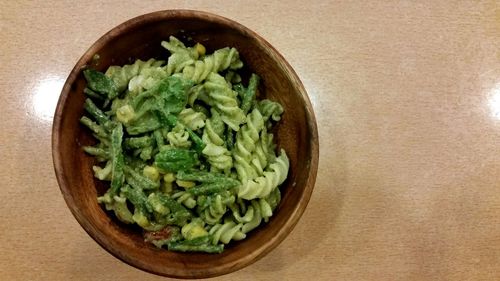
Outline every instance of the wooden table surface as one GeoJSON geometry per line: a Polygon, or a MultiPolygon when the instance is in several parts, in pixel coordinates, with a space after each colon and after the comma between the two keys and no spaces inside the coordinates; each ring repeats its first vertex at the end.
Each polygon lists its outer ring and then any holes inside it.
{"type": "Polygon", "coordinates": [[[86,49],[106,31],[126,20],[144,13],[165,9],[186,8],[209,11],[235,20],[259,33],[278,49],[295,69],[308,91],[318,121],[320,140],[320,162],[316,186],[308,207],[297,227],[279,247],[258,262],[238,272],[224,276],[220,280],[500,280],[500,43],[500,1],[290,1],[105,1],[4,1],[0,13],[0,193],[0,280],[167,280],[126,265],[107,253],[86,234],[70,213],[61,195],[54,175],[51,154],[51,129],[53,113],[62,85],[73,66],[86,49]]]}

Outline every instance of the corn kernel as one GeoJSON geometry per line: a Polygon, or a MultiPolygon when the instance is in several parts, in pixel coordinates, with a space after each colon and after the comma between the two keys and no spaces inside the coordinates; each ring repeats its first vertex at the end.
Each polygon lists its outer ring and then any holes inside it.
{"type": "Polygon", "coordinates": [[[183,236],[186,240],[191,240],[196,238],[201,237],[208,235],[208,233],[202,226],[198,225],[194,225],[191,223],[184,226],[183,225],[181,232],[183,236]]]}
{"type": "Polygon", "coordinates": [[[175,175],[172,173],[168,173],[164,175],[163,179],[166,183],[167,182],[171,183],[175,181],[175,175]]]}
{"type": "Polygon", "coordinates": [[[172,182],[168,182],[164,181],[162,184],[162,186],[161,191],[166,194],[168,194],[172,192],[173,191],[173,187],[172,182]]]}
{"type": "Polygon", "coordinates": [[[190,181],[177,180],[176,182],[178,186],[182,187],[186,189],[194,187],[196,184],[194,182],[190,181]]]}
{"type": "Polygon", "coordinates": [[[205,55],[206,51],[206,49],[202,44],[198,43],[195,46],[196,50],[200,56],[201,56],[205,55]]]}
{"type": "Polygon", "coordinates": [[[158,181],[160,176],[159,173],[159,172],[155,167],[149,166],[145,166],[143,170],[143,175],[148,178],[152,180],[153,181],[158,181]]]}

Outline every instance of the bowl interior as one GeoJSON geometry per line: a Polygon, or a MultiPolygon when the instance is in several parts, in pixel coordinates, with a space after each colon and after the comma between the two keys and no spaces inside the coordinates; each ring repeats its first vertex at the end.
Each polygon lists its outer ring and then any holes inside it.
{"type": "Polygon", "coordinates": [[[315,180],[318,158],[318,142],[316,125],[311,106],[301,82],[288,64],[267,42],[248,29],[228,19],[205,13],[190,11],[162,11],[133,19],[117,27],[102,37],[84,54],[71,73],[63,89],[55,114],[53,133],[53,154],[55,168],[61,190],[70,209],[84,229],[102,246],[115,256],[132,265],[147,271],[167,276],[189,278],[214,276],[231,272],[251,263],[264,255],[281,242],[297,222],[309,200],[315,180]],[[122,224],[97,204],[96,197],[106,192],[107,186],[94,178],[91,167],[95,161],[81,150],[81,146],[95,143],[87,129],[81,126],[78,120],[84,113],[83,109],[85,80],[81,71],[87,64],[102,72],[111,65],[121,65],[132,62],[136,59],[167,58],[168,52],[160,46],[160,42],[167,39],[171,34],[186,42],[200,42],[206,46],[208,52],[228,46],[237,48],[245,65],[244,74],[255,72],[261,77],[260,98],[268,98],[280,102],[285,110],[282,120],[274,133],[278,146],[285,149],[290,159],[290,170],[288,178],[282,187],[282,201],[269,222],[251,232],[245,240],[228,245],[222,254],[178,253],[161,250],[144,242],[140,229],[122,224]],[[92,61],[93,54],[99,54],[100,60],[92,61]]]}

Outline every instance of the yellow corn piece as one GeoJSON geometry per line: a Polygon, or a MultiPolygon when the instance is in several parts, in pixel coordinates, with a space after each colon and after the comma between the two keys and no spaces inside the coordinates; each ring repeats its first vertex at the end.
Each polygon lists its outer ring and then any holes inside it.
{"type": "Polygon", "coordinates": [[[190,181],[177,180],[176,182],[178,186],[182,187],[186,189],[194,187],[196,184],[194,182],[190,181]]]}
{"type": "Polygon", "coordinates": [[[181,232],[183,236],[186,240],[191,240],[196,238],[201,237],[208,235],[208,233],[202,226],[198,225],[194,225],[190,223],[183,226],[181,232]]]}
{"type": "Polygon", "coordinates": [[[202,44],[198,43],[195,46],[195,48],[199,55],[201,56],[205,55],[206,51],[206,49],[202,44]]]}
{"type": "Polygon", "coordinates": [[[172,192],[173,191],[173,187],[172,182],[168,182],[164,181],[162,185],[161,190],[163,193],[168,194],[172,192]]]}
{"type": "Polygon", "coordinates": [[[155,182],[159,180],[160,175],[158,170],[154,167],[150,166],[145,166],[143,170],[143,175],[148,178],[155,182]]]}
{"type": "Polygon", "coordinates": [[[174,174],[172,173],[168,173],[164,175],[163,179],[166,183],[167,182],[171,183],[175,181],[175,179],[176,179],[174,174]]]}

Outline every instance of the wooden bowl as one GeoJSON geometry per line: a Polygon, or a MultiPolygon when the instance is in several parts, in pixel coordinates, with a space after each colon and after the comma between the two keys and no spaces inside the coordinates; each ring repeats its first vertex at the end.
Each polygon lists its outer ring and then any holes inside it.
{"type": "Polygon", "coordinates": [[[149,272],[170,277],[187,278],[205,278],[224,274],[237,270],[254,262],[275,248],[293,229],[307,206],[314,186],[318,162],[318,140],[317,127],[311,104],[304,88],[296,74],[282,56],[266,41],[248,28],[226,18],[203,12],[184,10],[167,10],[140,16],[117,26],[99,39],[81,58],[71,72],[63,88],[54,117],[52,141],[53,159],[57,179],[62,193],[70,210],[87,233],[104,248],[116,257],[133,266],[149,272]],[[83,152],[81,146],[95,143],[88,130],[79,124],[79,119],[84,112],[83,105],[85,97],[83,91],[86,83],[81,70],[89,65],[103,72],[109,65],[123,65],[137,59],[166,58],[168,54],[159,44],[171,35],[203,43],[209,51],[227,46],[237,47],[248,72],[255,72],[262,78],[260,98],[266,97],[280,102],[286,110],[275,134],[278,146],[286,149],[291,164],[288,178],[282,187],[282,201],[270,221],[251,232],[245,240],[230,243],[222,254],[185,253],[171,252],[144,242],[140,229],[120,223],[97,203],[96,197],[104,193],[108,187],[93,177],[92,166],[95,160],[83,152]],[[101,59],[96,64],[92,59],[98,53],[101,59]]]}

